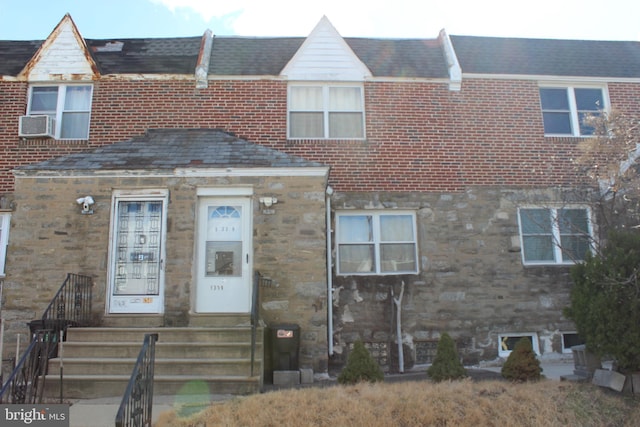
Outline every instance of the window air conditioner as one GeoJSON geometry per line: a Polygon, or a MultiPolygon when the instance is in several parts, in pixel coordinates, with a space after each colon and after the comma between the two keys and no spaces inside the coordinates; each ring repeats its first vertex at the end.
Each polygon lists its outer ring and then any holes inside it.
{"type": "Polygon", "coordinates": [[[21,116],[19,123],[19,136],[24,137],[53,137],[55,130],[55,121],[53,118],[46,115],[35,115],[31,116],[27,115],[28,116],[21,116]]]}

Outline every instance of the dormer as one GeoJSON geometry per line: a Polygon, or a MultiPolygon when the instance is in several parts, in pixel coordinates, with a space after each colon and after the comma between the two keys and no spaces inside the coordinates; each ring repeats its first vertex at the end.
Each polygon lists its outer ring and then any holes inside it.
{"type": "Polygon", "coordinates": [[[372,74],[367,67],[356,55],[330,22],[325,15],[319,22],[286,66],[281,70],[281,75],[291,80],[338,81],[362,81],[372,74]]]}
{"type": "Polygon", "coordinates": [[[18,135],[25,138],[49,138],[71,140],[87,140],[89,136],[90,118],[93,87],[92,82],[100,77],[97,66],[85,42],[69,14],[66,14],[18,75],[18,79],[29,81],[28,103],[25,116],[20,117],[18,135]]]}
{"type": "Polygon", "coordinates": [[[70,15],[66,14],[43,43],[17,77],[31,82],[62,81],[91,81],[99,78],[98,68],[83,38],[80,34],[70,15]]]}
{"type": "Polygon", "coordinates": [[[324,16],[309,35],[289,62],[282,70],[281,75],[289,80],[288,95],[288,139],[296,140],[303,139],[326,139],[341,140],[350,139],[361,140],[365,138],[364,80],[372,75],[369,69],[355,54],[325,16],[324,16]]]}

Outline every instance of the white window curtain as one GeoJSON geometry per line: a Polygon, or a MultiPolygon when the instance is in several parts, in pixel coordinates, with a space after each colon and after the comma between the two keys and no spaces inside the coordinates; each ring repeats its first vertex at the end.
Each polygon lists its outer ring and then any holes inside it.
{"type": "Polygon", "coordinates": [[[361,90],[359,87],[329,87],[329,136],[332,138],[359,138],[363,137],[363,114],[361,90]]]}
{"type": "Polygon", "coordinates": [[[323,98],[322,87],[313,87],[295,86],[290,88],[289,108],[290,112],[290,136],[296,138],[315,138],[322,137],[324,133],[323,106],[323,98]]]}

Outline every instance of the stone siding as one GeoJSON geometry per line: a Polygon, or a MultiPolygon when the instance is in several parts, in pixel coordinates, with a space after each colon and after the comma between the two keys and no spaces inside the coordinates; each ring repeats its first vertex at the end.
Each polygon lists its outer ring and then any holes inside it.
{"type": "Polygon", "coordinates": [[[322,372],[327,370],[326,292],[325,197],[326,177],[232,177],[211,178],[189,177],[90,177],[28,177],[16,179],[15,208],[13,212],[4,291],[3,316],[6,320],[5,343],[14,342],[16,333],[27,333],[26,323],[41,316],[49,302],[69,272],[85,274],[94,277],[94,315],[99,325],[109,317],[105,312],[109,258],[109,232],[113,191],[117,189],[169,189],[169,200],[167,217],[164,324],[168,326],[185,325],[191,312],[194,285],[195,233],[198,188],[244,186],[253,186],[253,228],[254,246],[253,268],[272,279],[272,286],[261,290],[261,315],[267,325],[275,323],[294,323],[300,325],[301,335],[300,365],[322,372]],[[95,200],[93,215],[82,215],[76,199],[90,194],[95,200]],[[265,211],[258,199],[264,196],[275,196],[279,202],[265,211]]]}
{"type": "Polygon", "coordinates": [[[332,212],[356,209],[414,209],[417,213],[419,275],[337,276],[333,270],[334,337],[335,352],[331,362],[339,366],[345,362],[349,347],[357,339],[384,350],[383,362],[393,368],[396,355],[395,318],[391,293],[392,287],[397,298],[404,280],[405,290],[402,305],[402,330],[406,365],[413,363],[417,353],[423,352],[446,331],[457,341],[461,357],[469,364],[498,358],[498,335],[505,333],[536,333],[540,342],[540,353],[545,354],[561,352],[561,333],[575,330],[573,323],[564,317],[562,310],[569,302],[570,279],[568,266],[524,266],[520,249],[517,206],[534,203],[557,205],[575,200],[584,203],[585,196],[553,190],[536,191],[516,188],[474,187],[457,193],[336,193],[332,198],[332,212]]]}

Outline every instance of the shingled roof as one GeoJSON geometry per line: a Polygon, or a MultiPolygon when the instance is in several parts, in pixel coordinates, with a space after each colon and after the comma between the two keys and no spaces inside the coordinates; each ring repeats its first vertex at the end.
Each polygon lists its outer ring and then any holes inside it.
{"type": "Polygon", "coordinates": [[[69,155],[16,168],[21,171],[72,170],[173,170],[177,168],[250,168],[267,167],[284,168],[327,167],[321,163],[313,162],[244,140],[218,129],[151,129],[143,135],[129,140],[108,145],[89,151],[69,155]]]}
{"type": "MultiPolygon", "coordinates": [[[[640,78],[640,42],[626,41],[598,41],[450,36],[463,73],[479,74],[640,78]]],[[[144,74],[194,74],[203,37],[178,38],[106,39],[87,39],[86,42],[101,74],[139,73],[144,74]]],[[[447,66],[442,45],[438,39],[398,39],[344,38],[346,42],[372,73],[376,77],[448,78],[447,66]]],[[[213,38],[209,74],[223,76],[277,76],[291,59],[306,39],[302,37],[263,38],[217,36],[213,38]]],[[[0,75],[16,76],[41,45],[43,41],[0,41],[0,75]]]]}
{"type": "Polygon", "coordinates": [[[469,36],[450,36],[463,73],[566,76],[607,77],[634,78],[640,77],[640,42],[626,41],[598,41],[510,38],[477,37],[469,36]]]}

